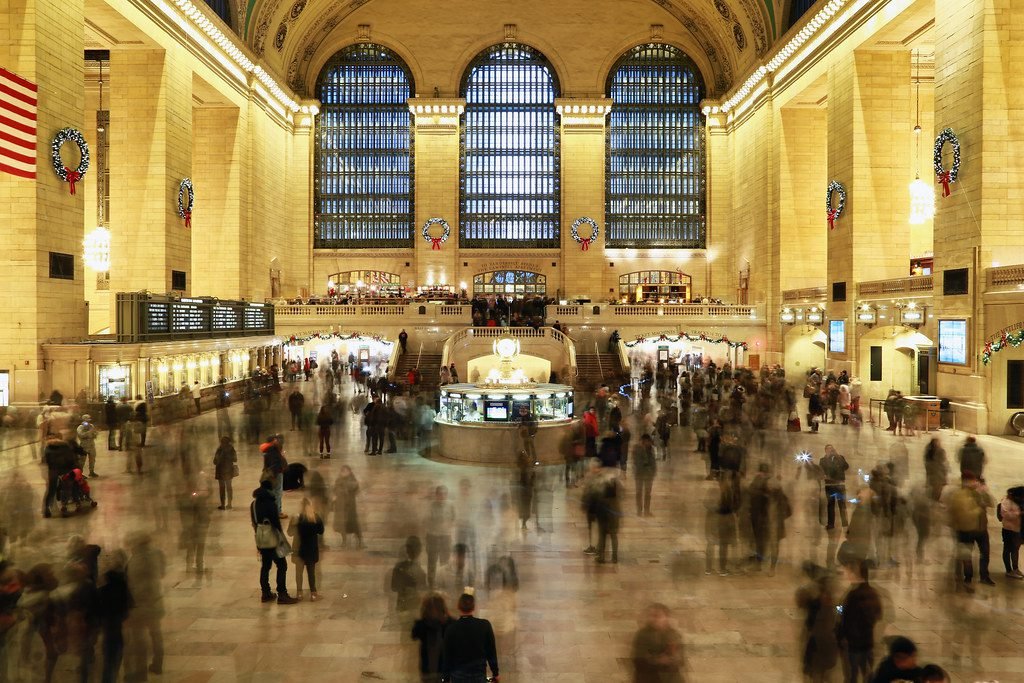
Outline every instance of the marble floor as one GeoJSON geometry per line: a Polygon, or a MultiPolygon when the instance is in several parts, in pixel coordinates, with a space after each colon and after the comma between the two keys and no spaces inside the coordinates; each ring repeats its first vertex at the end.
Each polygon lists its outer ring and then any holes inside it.
{"type": "MultiPolygon", "coordinates": [[[[205,465],[213,459],[218,423],[241,421],[240,405],[217,416],[212,411],[186,423],[151,430],[144,475],[124,474],[124,454],[107,452],[101,438],[97,479],[92,480],[97,510],[67,518],[40,519],[37,511],[42,479],[29,447],[0,452],[1,493],[23,477],[34,489],[32,532],[9,552],[20,569],[45,561],[62,561],[68,538],[76,533],[104,548],[101,563],[134,531],[149,531],[167,556],[164,673],[149,680],[190,682],[237,681],[415,681],[416,650],[406,616],[397,614],[387,580],[408,534],[422,534],[421,520],[434,486],[445,483],[460,514],[474,521],[481,555],[510,554],[517,564],[521,586],[518,593],[478,591],[479,615],[494,621],[503,682],[608,683],[631,680],[630,643],[648,602],[665,603],[683,636],[688,679],[702,683],[800,681],[800,615],[793,601],[804,559],[824,563],[827,541],[817,519],[815,496],[803,479],[797,480],[794,455],[805,448],[819,458],[826,443],[835,444],[855,469],[869,470],[899,440],[910,450],[910,486],[923,479],[921,455],[928,436],[898,437],[879,429],[823,425],[818,435],[771,432],[763,452],[752,457],[781,463],[781,476],[794,507],[776,575],[755,571],[740,560],[747,547],[734,548],[729,576],[704,574],[704,461],[693,452],[693,434],[678,428],[654,486],[653,518],[633,515],[631,475],[624,480],[628,495],[618,565],[597,565],[582,552],[588,531],[580,510],[579,489],[563,487],[560,468],[546,474],[551,521],[542,506],[541,524],[550,531],[521,530],[509,498],[512,471],[426,459],[405,442],[393,456],[365,457],[356,419],[349,419],[331,461],[306,456],[300,434],[286,431],[286,452],[292,462],[302,461],[332,484],[342,464],[351,466],[361,485],[359,504],[366,549],[343,548],[329,518],[319,580],[323,601],[286,606],[259,603],[257,558],[247,509],[262,464],[255,446],[240,445],[234,510],[212,510],[203,573],[188,570],[179,542],[178,497],[183,493],[177,471],[182,449],[205,465]]],[[[900,567],[876,571],[871,582],[884,592],[885,614],[878,636],[904,634],[919,644],[921,661],[942,664],[956,681],[1024,681],[1024,583],[1003,578],[998,522],[991,518],[993,587],[980,586],[972,596],[952,592],[949,543],[940,528],[921,565],[913,561],[914,530],[899,550],[900,567]]],[[[990,461],[986,476],[996,494],[1023,482],[1024,444],[992,437],[979,437],[990,461]]],[[[27,656],[9,655],[8,681],[41,681],[41,645],[36,637],[27,656]]],[[[75,680],[76,658],[66,654],[59,659],[55,681],[75,680]]],[[[964,435],[943,431],[939,436],[953,460],[964,435]]],[[[285,511],[295,514],[303,493],[286,493],[285,511]]]]}

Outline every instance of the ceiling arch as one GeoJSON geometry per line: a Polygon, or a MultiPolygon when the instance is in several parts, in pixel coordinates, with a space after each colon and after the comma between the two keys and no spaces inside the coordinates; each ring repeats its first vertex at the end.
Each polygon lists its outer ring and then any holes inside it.
{"type": "MultiPolygon", "coordinates": [[[[675,27],[689,36],[687,42],[695,43],[710,69],[705,75],[710,91],[721,93],[729,89],[740,75],[767,53],[777,31],[775,17],[780,0],[600,0],[588,3],[585,11],[570,10],[566,4],[527,0],[509,8],[482,8],[475,3],[471,12],[479,11],[489,25],[508,15],[507,21],[517,21],[525,27],[539,22],[543,26],[577,22],[591,18],[590,6],[618,12],[604,20],[613,25],[633,19],[638,23],[630,32],[640,29],[644,22],[664,24],[669,32],[675,27]]],[[[370,38],[360,34],[364,25],[377,29],[376,25],[421,9],[420,2],[403,11],[400,5],[407,0],[237,0],[240,18],[239,31],[253,50],[282,75],[300,93],[308,92],[309,75],[318,54],[330,45],[370,38]]],[[[444,25],[446,17],[459,14],[456,0],[451,0],[447,5],[434,5],[438,22],[444,25]]],[[[696,58],[696,50],[687,50],[696,58]]],[[[466,41],[460,40],[459,51],[466,41]]]]}

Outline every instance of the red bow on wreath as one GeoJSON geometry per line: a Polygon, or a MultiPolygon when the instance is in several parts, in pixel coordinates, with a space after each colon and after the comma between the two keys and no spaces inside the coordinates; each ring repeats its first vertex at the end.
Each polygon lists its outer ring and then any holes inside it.
{"type": "Polygon", "coordinates": [[[584,238],[580,240],[581,247],[581,251],[589,251],[589,245],[592,240],[589,238],[584,238]]]}
{"type": "Polygon", "coordinates": [[[65,167],[66,178],[69,185],[71,195],[75,195],[76,184],[81,178],[81,174],[76,171],[69,168],[65,167]]]}
{"type": "Polygon", "coordinates": [[[838,209],[828,211],[827,216],[828,226],[830,230],[834,230],[835,226],[835,221],[838,216],[838,209]]]}
{"type": "Polygon", "coordinates": [[[951,193],[950,185],[951,179],[951,171],[944,171],[938,178],[938,182],[942,184],[943,188],[942,197],[948,197],[951,193]]]}
{"type": "Polygon", "coordinates": [[[441,250],[441,246],[442,238],[438,237],[436,238],[431,238],[432,245],[431,250],[441,250]]]}
{"type": "Polygon", "coordinates": [[[191,218],[192,214],[191,211],[186,210],[184,213],[185,228],[191,228],[191,218]]]}

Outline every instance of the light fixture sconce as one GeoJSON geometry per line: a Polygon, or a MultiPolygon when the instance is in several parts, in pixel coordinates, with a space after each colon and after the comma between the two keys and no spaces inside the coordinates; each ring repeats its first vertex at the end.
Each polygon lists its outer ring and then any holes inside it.
{"type": "Polygon", "coordinates": [[[781,324],[792,325],[796,323],[797,319],[797,311],[791,308],[787,307],[781,310],[779,318],[781,324]]]}
{"type": "Polygon", "coordinates": [[[874,308],[867,304],[863,304],[857,309],[856,316],[857,323],[872,326],[877,323],[877,312],[874,308]]]}
{"type": "Polygon", "coordinates": [[[899,309],[899,323],[906,326],[918,327],[924,324],[926,320],[925,309],[914,302],[913,301],[899,309]]]}
{"type": "Polygon", "coordinates": [[[805,323],[813,325],[818,325],[822,324],[824,317],[824,312],[821,308],[814,306],[806,311],[805,318],[805,323]]]}

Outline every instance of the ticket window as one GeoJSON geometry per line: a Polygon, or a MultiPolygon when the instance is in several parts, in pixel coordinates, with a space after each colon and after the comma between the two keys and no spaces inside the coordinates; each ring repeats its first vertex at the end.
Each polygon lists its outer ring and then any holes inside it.
{"type": "Polygon", "coordinates": [[[124,365],[106,365],[99,368],[99,393],[102,400],[112,398],[117,401],[124,397],[131,398],[130,390],[131,374],[131,367],[124,365]]]}

